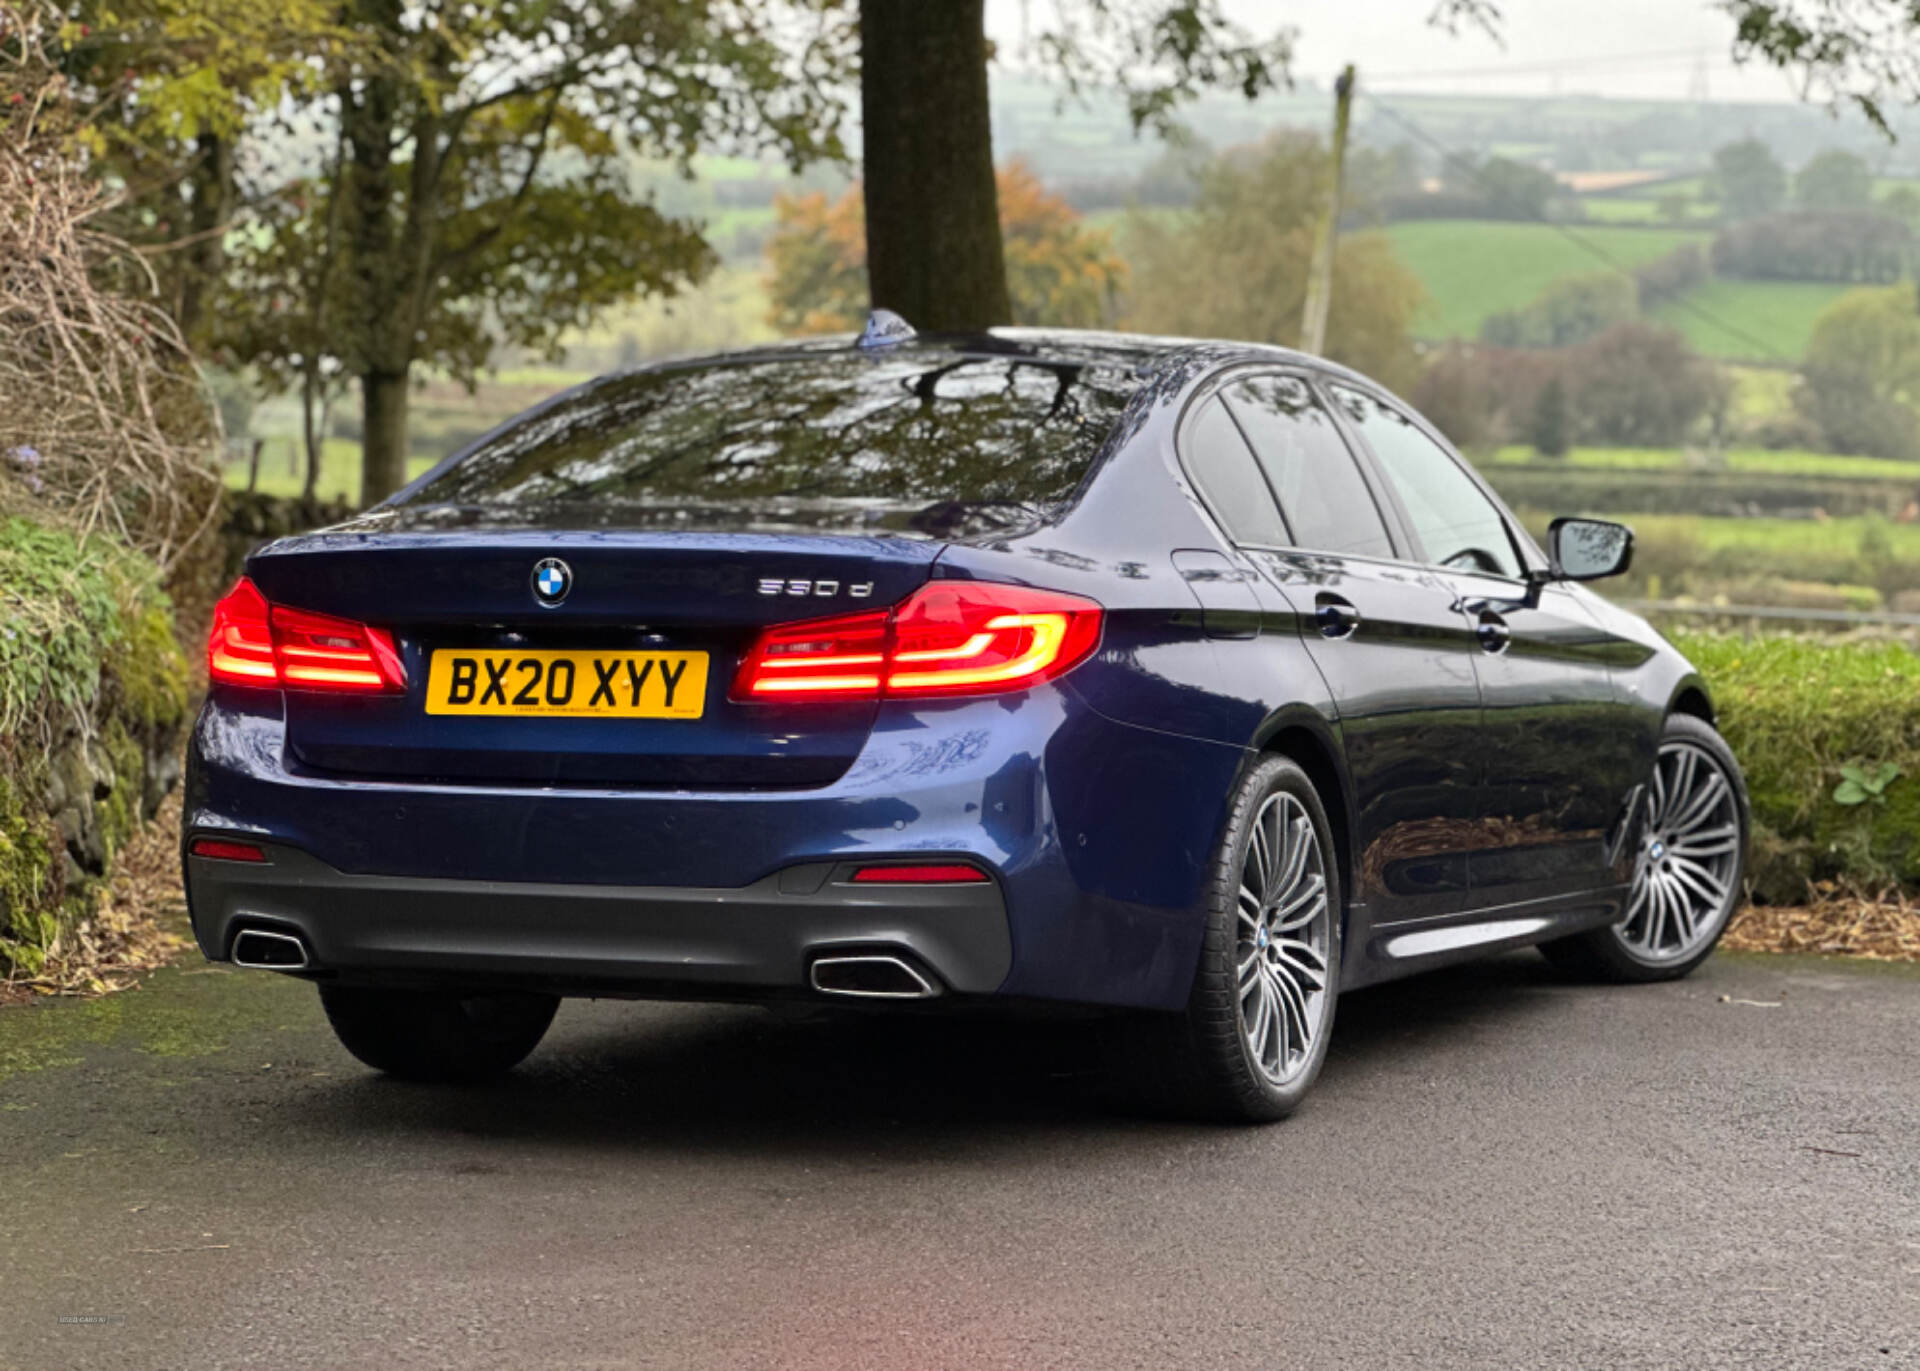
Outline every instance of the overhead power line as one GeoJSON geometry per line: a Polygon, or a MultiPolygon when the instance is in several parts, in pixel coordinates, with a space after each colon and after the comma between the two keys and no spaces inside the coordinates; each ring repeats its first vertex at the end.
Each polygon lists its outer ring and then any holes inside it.
{"type": "MultiPolygon", "coordinates": [[[[1363,88],[1359,92],[1378,111],[1443,158],[1445,164],[1462,168],[1484,191],[1489,188],[1479,168],[1466,156],[1449,149],[1412,120],[1363,88]]],[[[1668,297],[1671,305],[1746,345],[1758,350],[1757,354],[1784,362],[1792,361],[1771,344],[1751,334],[1683,296],[1668,297]]],[[[1543,216],[1532,216],[1527,221],[1551,228],[1588,255],[1637,284],[1638,278],[1631,267],[1599,244],[1567,225],[1543,216]]]]}

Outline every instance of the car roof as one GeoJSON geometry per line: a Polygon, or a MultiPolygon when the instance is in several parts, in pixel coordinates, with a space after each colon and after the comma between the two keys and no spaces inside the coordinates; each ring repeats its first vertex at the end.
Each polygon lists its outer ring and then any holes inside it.
{"type": "Polygon", "coordinates": [[[843,352],[851,358],[877,351],[916,350],[945,352],[957,356],[1017,356],[1041,365],[1123,365],[1147,376],[1165,370],[1191,369],[1197,363],[1225,365],[1237,360],[1264,361],[1308,368],[1369,385],[1367,377],[1325,358],[1276,345],[1248,341],[1145,334],[1105,330],[1008,326],[981,330],[917,333],[862,348],[860,335],[839,334],[784,341],[712,354],[685,356],[643,365],[633,370],[642,372],[717,365],[765,363],[787,357],[814,357],[843,352]]]}

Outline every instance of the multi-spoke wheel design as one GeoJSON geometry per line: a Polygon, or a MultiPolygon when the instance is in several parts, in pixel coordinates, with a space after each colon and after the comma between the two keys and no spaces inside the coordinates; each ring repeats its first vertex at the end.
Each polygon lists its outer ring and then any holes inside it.
{"type": "Polygon", "coordinates": [[[1666,723],[1647,791],[1647,823],[1624,916],[1618,922],[1540,946],[1551,961],[1576,974],[1629,983],[1674,979],[1688,974],[1708,956],[1729,921],[1741,893],[1748,826],[1747,793],[1737,760],[1711,725],[1696,717],[1675,714],[1666,723]]]}
{"type": "Polygon", "coordinates": [[[1283,1085],[1298,1075],[1310,1060],[1324,1022],[1327,1000],[1331,911],[1325,865],[1314,821],[1300,801],[1284,790],[1268,795],[1255,815],[1240,874],[1236,963],[1241,1029],[1253,1061],[1270,1082],[1283,1085]]]}
{"type": "Polygon", "coordinates": [[[1690,739],[1670,739],[1661,747],[1650,790],[1648,827],[1627,918],[1621,928],[1621,939],[1631,953],[1653,962],[1684,960],[1717,937],[1735,902],[1743,831],[1734,783],[1708,748],[1690,739]]]}
{"type": "Polygon", "coordinates": [[[1277,1120],[1297,1109],[1324,1063],[1336,1013],[1342,952],[1343,871],[1334,830],[1316,785],[1293,759],[1273,754],[1253,764],[1236,787],[1210,867],[1202,945],[1185,1015],[1144,1014],[1132,1022],[1138,1034],[1123,1066],[1130,1086],[1189,1116],[1255,1121],[1277,1120]]]}

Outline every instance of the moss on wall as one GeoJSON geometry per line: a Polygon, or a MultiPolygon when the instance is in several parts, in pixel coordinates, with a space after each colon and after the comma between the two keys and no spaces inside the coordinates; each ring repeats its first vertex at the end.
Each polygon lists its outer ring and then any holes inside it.
{"type": "Polygon", "coordinates": [[[188,708],[187,662],[174,634],[172,609],[152,565],[105,537],[87,537],[13,518],[0,522],[0,968],[36,972],[63,927],[88,911],[118,851],[163,795],[188,708]]]}

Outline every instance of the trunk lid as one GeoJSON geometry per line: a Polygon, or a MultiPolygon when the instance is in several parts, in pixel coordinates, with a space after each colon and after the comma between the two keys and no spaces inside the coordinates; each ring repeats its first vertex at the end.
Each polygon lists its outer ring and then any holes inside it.
{"type": "Polygon", "coordinates": [[[292,763],[318,772],[431,782],[769,789],[825,785],[843,773],[865,744],[877,707],[874,703],[739,704],[727,699],[733,673],[766,625],[890,607],[929,579],[942,543],[889,536],[520,529],[425,530],[378,515],[357,525],[273,544],[250,559],[248,573],[270,602],[388,628],[407,667],[405,695],[362,696],[286,691],[287,740],[292,763]],[[661,718],[432,714],[425,708],[432,653],[520,654],[560,651],[704,653],[706,674],[698,717],[661,718]],[[571,586],[559,604],[542,605],[533,588],[535,566],[557,558],[571,570],[571,586]]]}

